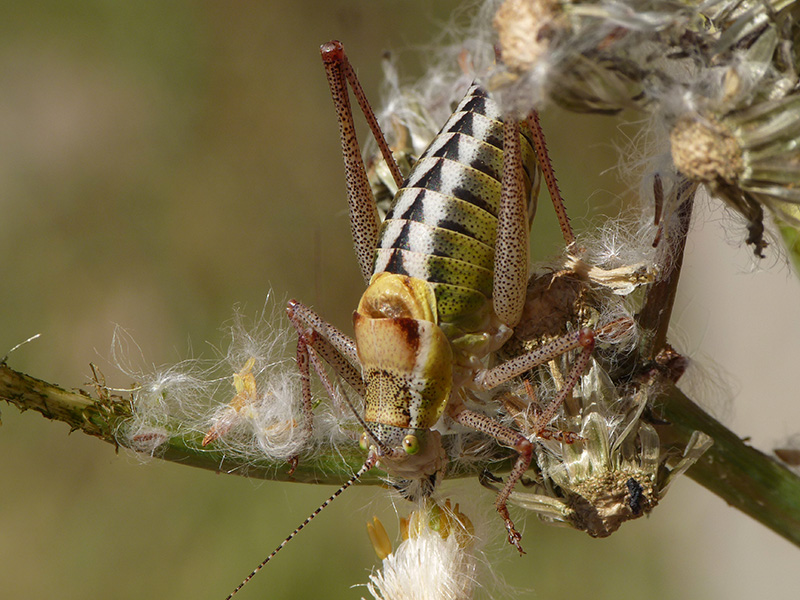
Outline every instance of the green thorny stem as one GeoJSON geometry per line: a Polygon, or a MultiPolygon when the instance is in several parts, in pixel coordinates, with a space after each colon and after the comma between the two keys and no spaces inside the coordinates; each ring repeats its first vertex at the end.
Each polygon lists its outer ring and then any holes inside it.
{"type": "MultiPolygon", "coordinates": [[[[765,454],[751,447],[694,403],[672,384],[667,384],[655,399],[658,408],[652,413],[663,445],[678,452],[683,449],[694,431],[701,431],[714,438],[714,444],[687,473],[690,477],[729,503],[800,547],[800,477],[765,454]]],[[[94,398],[82,391],[71,391],[15,371],[3,363],[0,367],[0,398],[22,410],[33,409],[49,419],[67,423],[73,432],[79,430],[116,446],[120,445],[114,433],[130,416],[130,402],[122,397],[94,398]]],[[[176,435],[163,445],[158,458],[213,471],[245,475],[256,478],[307,483],[340,484],[364,462],[358,447],[344,451],[343,456],[328,454],[309,460],[301,460],[293,474],[289,475],[286,463],[265,460],[247,464],[237,463],[214,451],[198,450],[202,434],[198,433],[192,438],[176,435]]],[[[364,476],[361,484],[378,484],[379,478],[364,476]]],[[[461,477],[474,476],[475,472],[464,472],[457,475],[461,477]]]]}
{"type": "MultiPolygon", "coordinates": [[[[694,403],[676,387],[674,382],[680,377],[682,360],[666,342],[666,334],[676,293],[696,185],[685,184],[681,193],[683,202],[677,213],[678,224],[674,233],[678,241],[676,251],[661,270],[662,277],[650,285],[642,309],[636,318],[644,334],[640,346],[624,369],[635,374],[633,379],[658,391],[650,399],[650,409],[644,417],[657,428],[664,451],[681,454],[695,430],[713,437],[714,444],[688,471],[689,476],[734,506],[800,547],[800,477],[765,454],[751,447],[694,403]]],[[[118,435],[132,416],[131,400],[108,392],[104,386],[96,382],[96,398],[82,390],[70,391],[13,370],[3,362],[0,366],[0,398],[22,410],[33,409],[49,419],[66,422],[72,431],[81,430],[117,447],[128,438],[118,435]]],[[[202,432],[188,431],[177,422],[169,422],[164,429],[171,435],[159,448],[158,458],[209,470],[272,480],[311,483],[340,484],[363,464],[363,454],[355,444],[320,453],[313,458],[301,458],[294,471],[285,461],[239,460],[201,446],[202,432]]],[[[512,464],[507,449],[498,447],[495,459],[503,464],[492,463],[492,470],[507,470],[512,464]]],[[[486,463],[461,469],[454,477],[476,476],[486,467],[486,463]]],[[[362,483],[377,484],[381,481],[376,474],[367,474],[362,483]]]]}
{"type": "MultiPolygon", "coordinates": [[[[37,411],[48,419],[68,423],[71,432],[80,431],[118,447],[124,444],[128,438],[118,434],[132,418],[132,399],[110,394],[99,385],[96,398],[82,390],[71,391],[13,370],[4,363],[0,363],[0,398],[24,411],[30,409],[37,411]]],[[[338,484],[348,478],[347,469],[356,470],[365,462],[358,446],[340,449],[341,454],[326,453],[300,462],[292,474],[286,462],[265,460],[244,462],[231,459],[222,452],[202,448],[203,432],[183,430],[176,421],[167,424],[166,431],[172,434],[159,448],[157,458],[218,472],[233,473],[263,479],[309,483],[338,484]]],[[[373,476],[371,483],[377,483],[378,479],[373,476]]]]}

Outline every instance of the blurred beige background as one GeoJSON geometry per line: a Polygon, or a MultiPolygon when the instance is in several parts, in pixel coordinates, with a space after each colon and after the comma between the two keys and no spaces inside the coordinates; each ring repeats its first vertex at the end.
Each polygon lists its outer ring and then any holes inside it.
{"type": "MultiPolygon", "coordinates": [[[[151,364],[173,363],[190,355],[211,356],[236,303],[254,316],[272,288],[277,298],[298,297],[344,328],[363,288],[350,242],[335,117],[317,50],[320,43],[338,37],[346,46],[368,93],[377,104],[382,50],[397,51],[401,73],[411,79],[420,72],[420,48],[430,45],[459,3],[416,0],[375,2],[149,3],[83,2],[3,3],[0,19],[0,354],[36,332],[43,337],[10,355],[10,366],[68,387],[86,386],[90,360],[100,365],[113,386],[131,383],[108,363],[115,323],[129,331],[151,364]]],[[[152,461],[148,464],[83,435],[68,436],[66,427],[3,405],[0,433],[0,566],[0,598],[221,598],[330,493],[330,488],[255,482],[152,461]]],[[[453,500],[478,496],[497,534],[488,549],[501,576],[530,598],[740,598],[794,596],[800,591],[799,550],[688,480],[682,480],[649,519],[631,523],[606,541],[526,520],[524,559],[504,543],[490,495],[472,481],[453,491],[453,500]]],[[[736,399],[712,388],[704,394],[735,430],[763,449],[800,429],[800,406],[793,368],[800,353],[800,288],[788,268],[765,261],[756,274],[742,235],[713,206],[692,233],[677,316],[682,349],[697,357],[708,355],[721,365],[711,378],[728,381],[736,399]]],[[[367,591],[348,587],[365,581],[374,560],[363,526],[372,513],[389,514],[385,491],[366,486],[348,491],[242,592],[241,598],[361,597],[367,591]]],[[[604,212],[611,213],[622,190],[612,171],[615,124],[609,120],[546,115],[544,120],[571,214],[579,225],[604,212]]],[[[536,257],[558,246],[551,209],[543,204],[534,227],[536,257]]]]}

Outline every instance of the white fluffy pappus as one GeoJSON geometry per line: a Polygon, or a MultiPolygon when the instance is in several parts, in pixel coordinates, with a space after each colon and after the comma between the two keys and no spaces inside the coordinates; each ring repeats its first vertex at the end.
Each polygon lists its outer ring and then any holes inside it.
{"type": "Polygon", "coordinates": [[[248,458],[252,452],[274,460],[289,460],[305,450],[308,442],[308,434],[301,426],[303,421],[298,401],[300,389],[297,375],[290,370],[270,369],[270,374],[263,370],[259,373],[251,372],[257,361],[252,357],[245,362],[241,370],[233,375],[235,394],[230,402],[216,406],[208,419],[209,426],[203,439],[203,446],[222,451],[226,454],[248,458]]]}
{"type": "Polygon", "coordinates": [[[480,585],[477,580],[479,566],[485,561],[478,549],[478,541],[472,522],[459,508],[458,503],[453,509],[449,500],[442,502],[430,500],[421,503],[420,507],[409,515],[409,519],[401,519],[402,543],[393,551],[382,524],[377,519],[367,526],[374,546],[382,561],[381,567],[370,575],[366,587],[376,600],[466,600],[472,598],[480,585]]]}
{"type": "Polygon", "coordinates": [[[396,551],[383,560],[381,569],[370,575],[370,582],[366,585],[372,596],[378,600],[465,600],[473,597],[474,590],[477,584],[475,580],[476,561],[469,553],[460,548],[454,536],[443,539],[433,530],[428,529],[424,534],[404,541],[396,551]]]}
{"type": "Polygon", "coordinates": [[[265,307],[251,322],[237,310],[228,328],[226,348],[217,352],[221,359],[191,358],[166,367],[133,368],[129,348],[138,346],[121,330],[116,331],[112,355],[118,367],[137,382],[132,395],[132,417],[118,433],[121,445],[152,456],[160,453],[171,439],[178,437],[182,443],[197,450],[218,452],[244,466],[255,460],[285,461],[299,455],[308,456],[323,446],[351,440],[347,433],[348,415],[340,413],[329,400],[319,400],[311,435],[303,426],[300,378],[293,354],[296,336],[285,321],[281,308],[269,299],[265,307]]]}

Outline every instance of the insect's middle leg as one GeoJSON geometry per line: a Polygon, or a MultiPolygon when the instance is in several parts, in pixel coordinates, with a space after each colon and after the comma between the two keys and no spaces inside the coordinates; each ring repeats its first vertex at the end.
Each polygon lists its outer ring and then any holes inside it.
{"type": "MultiPolygon", "coordinates": [[[[547,429],[562,404],[571,393],[589,363],[597,335],[620,335],[632,325],[630,319],[618,319],[595,331],[588,327],[564,336],[528,353],[509,360],[495,367],[478,371],[473,380],[473,389],[488,390],[519,376],[534,367],[545,363],[572,350],[580,348],[580,352],[573,362],[571,369],[557,395],[538,417],[532,429],[532,435],[545,434],[541,437],[550,437],[547,429]]],[[[519,456],[504,486],[498,494],[495,503],[496,508],[505,522],[509,535],[509,542],[522,552],[519,541],[521,537],[510,518],[506,504],[513,489],[530,465],[532,454],[532,442],[525,436],[485,415],[466,409],[462,403],[455,402],[448,410],[451,417],[459,423],[491,435],[501,444],[515,449],[519,456]]],[[[573,443],[576,438],[567,435],[563,437],[566,443],[573,443]]]]}
{"type": "Polygon", "coordinates": [[[521,554],[525,553],[520,544],[521,535],[516,529],[507,509],[507,501],[514,487],[530,466],[533,454],[533,445],[525,436],[502,424],[487,415],[464,408],[462,403],[458,408],[454,408],[449,411],[450,416],[458,423],[489,435],[496,439],[501,445],[512,448],[518,453],[518,457],[502,489],[498,494],[495,501],[495,507],[505,523],[508,534],[508,540],[521,554]]]}
{"type": "MultiPolygon", "coordinates": [[[[473,388],[479,390],[490,390],[521,375],[533,368],[543,364],[577,348],[583,348],[584,352],[590,354],[593,349],[597,332],[588,328],[583,329],[567,334],[529,352],[506,361],[492,368],[480,370],[473,377],[473,388]]],[[[602,331],[603,333],[610,326],[606,326],[602,331]]],[[[619,324],[616,321],[610,325],[619,324]]]]}

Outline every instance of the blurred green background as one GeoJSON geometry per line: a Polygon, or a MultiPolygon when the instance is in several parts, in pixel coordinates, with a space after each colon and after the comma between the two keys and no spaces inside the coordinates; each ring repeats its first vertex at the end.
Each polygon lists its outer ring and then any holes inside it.
{"type": "MultiPolygon", "coordinates": [[[[173,363],[188,356],[211,356],[236,303],[254,316],[271,288],[278,300],[296,296],[345,329],[363,288],[350,241],[336,122],[318,52],[319,43],[336,38],[344,42],[369,96],[379,104],[380,52],[393,49],[404,77],[420,75],[421,58],[456,10],[471,15],[459,2],[418,0],[370,2],[4,2],[0,13],[0,354],[36,332],[43,337],[10,355],[10,366],[68,387],[87,386],[90,361],[98,363],[113,386],[131,383],[108,362],[115,323],[128,330],[151,364],[173,363]]],[[[0,433],[0,598],[222,598],[330,492],[331,488],[256,482],[139,459],[38,417],[3,405],[0,433]]],[[[453,491],[454,501],[477,500],[496,535],[487,548],[501,577],[529,598],[751,598],[800,590],[796,549],[687,480],[679,481],[651,518],[631,523],[606,541],[546,526],[528,517],[523,538],[528,555],[520,559],[503,541],[500,520],[491,512],[492,495],[472,482],[453,491]]],[[[768,393],[762,380],[786,380],[785,370],[769,375],[753,361],[776,354],[798,357],[798,343],[779,352],[775,345],[783,330],[797,331],[798,286],[788,273],[777,268],[780,291],[768,292],[760,279],[758,312],[769,297],[788,302],[775,312],[775,334],[760,328],[739,342],[730,342],[730,319],[700,297],[702,289],[720,290],[730,284],[710,281],[726,269],[750,290],[762,274],[743,277],[749,250],[724,245],[717,231],[708,247],[694,240],[679,317],[687,319],[686,347],[694,354],[721,324],[721,346],[742,346],[754,373],[735,371],[753,385],[753,416],[736,422],[744,435],[765,415],[762,444],[793,432],[800,418],[777,412],[798,404],[795,386],[768,393]],[[769,398],[784,400],[787,406],[769,407],[769,398]]],[[[374,558],[363,524],[374,513],[392,515],[385,491],[372,487],[355,488],[330,508],[241,593],[241,598],[359,598],[374,558]]],[[[614,200],[625,192],[613,173],[615,122],[549,113],[543,117],[570,211],[578,226],[614,208],[614,200]]],[[[558,234],[551,210],[543,203],[534,228],[535,254],[541,258],[558,245],[558,234]]],[[[515,594],[486,582],[498,598],[515,594]]],[[[712,208],[708,229],[720,219],[712,208]]]]}

